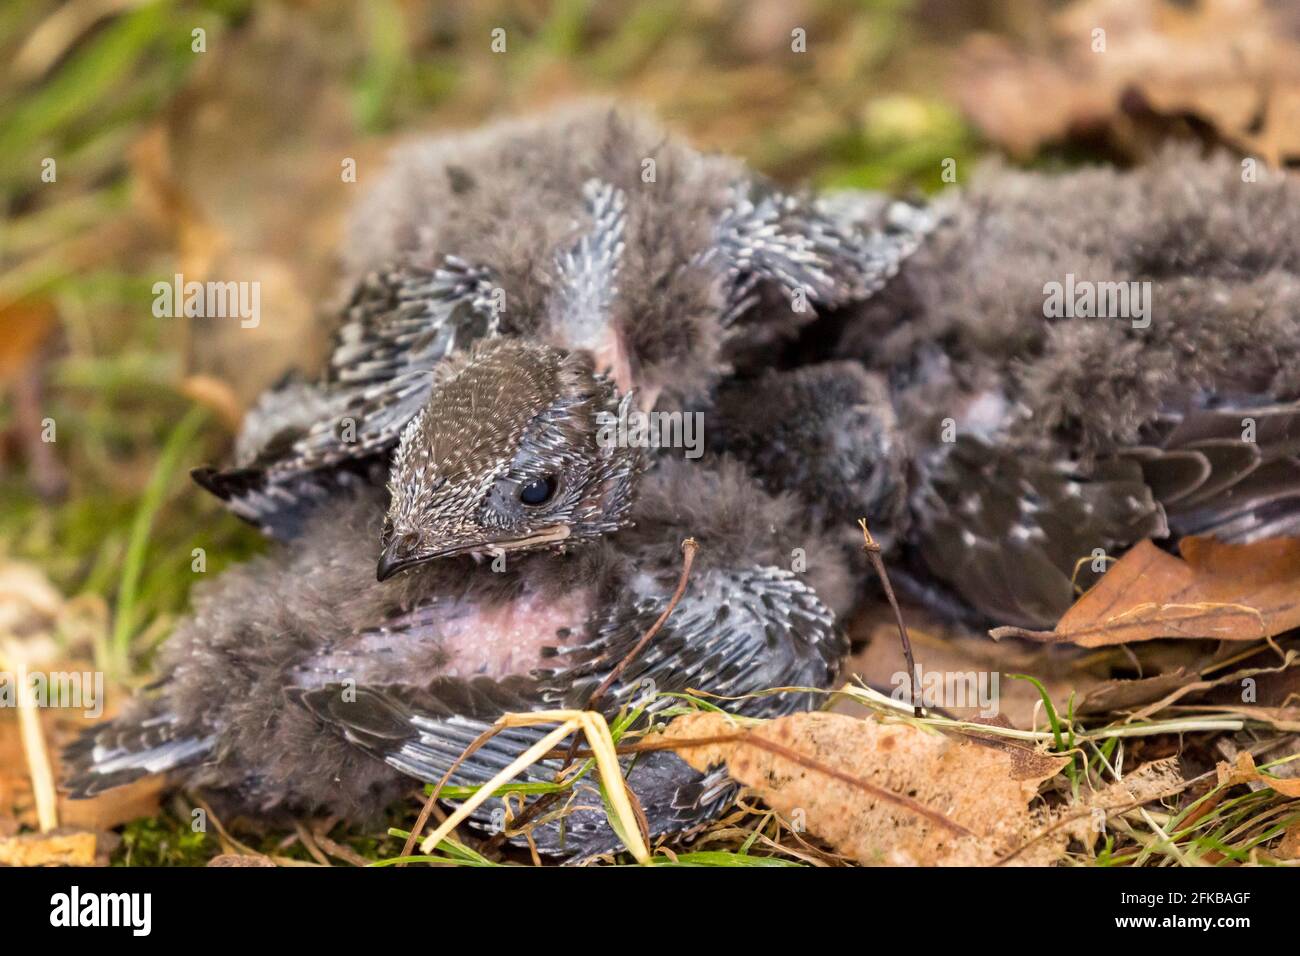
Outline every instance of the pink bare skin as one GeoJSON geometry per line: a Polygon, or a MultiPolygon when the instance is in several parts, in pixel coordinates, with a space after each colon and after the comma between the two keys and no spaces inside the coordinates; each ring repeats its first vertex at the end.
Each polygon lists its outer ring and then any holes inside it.
{"type": "Polygon", "coordinates": [[[421,683],[439,676],[467,679],[481,676],[495,679],[525,674],[546,664],[542,649],[582,641],[593,604],[592,589],[580,589],[560,597],[543,598],[534,592],[487,605],[458,601],[439,601],[394,618],[381,628],[357,634],[322,651],[295,671],[294,683],[308,685],[349,679],[361,683],[421,683]]]}

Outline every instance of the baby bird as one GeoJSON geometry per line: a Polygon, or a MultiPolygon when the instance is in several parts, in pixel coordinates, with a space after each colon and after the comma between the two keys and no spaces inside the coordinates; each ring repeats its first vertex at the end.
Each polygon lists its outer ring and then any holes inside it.
{"type": "Polygon", "coordinates": [[[353,293],[324,379],[313,386],[295,382],[265,396],[246,422],[233,470],[196,470],[195,479],[273,536],[291,539],[314,508],[351,483],[387,483],[391,492],[381,576],[439,555],[563,548],[624,525],[642,462],[638,451],[600,446],[597,423],[637,410],[676,410],[704,400],[733,366],[748,368],[817,313],[862,301],[880,288],[933,224],[929,211],[872,196],[825,201],[782,194],[731,159],[697,153],[641,116],[587,104],[539,121],[510,121],[469,134],[415,143],[403,150],[357,212],[345,255],[353,293]]]}
{"type": "MultiPolygon", "coordinates": [[[[160,772],[212,798],[223,812],[269,817],[316,812],[369,823],[418,783],[437,782],[471,741],[504,712],[581,707],[663,611],[681,567],[680,540],[691,533],[701,548],[683,597],[662,629],[602,699],[606,714],[643,700],[652,714],[674,701],[664,695],[693,689],[722,696],[737,713],[766,717],[808,707],[809,694],[789,691],[733,701],[769,687],[828,687],[847,646],[834,625],[833,606],[848,600],[848,582],[836,563],[813,564],[801,575],[786,569],[791,539],[809,542],[792,499],[767,495],[731,460],[712,468],[670,459],[649,473],[631,511],[636,526],[563,555],[522,553],[498,569],[455,561],[432,561],[386,582],[375,581],[383,489],[361,485],[306,522],[299,539],[222,576],[207,587],[161,652],[160,679],[118,718],[89,732],[65,754],[66,788],[82,798],[160,772]]],[[[689,832],[726,805],[734,789],[722,772],[700,775],[667,751],[640,756],[628,772],[652,836],[689,832]]],[[[598,794],[581,792],[564,821],[541,824],[531,834],[541,852],[579,858],[618,849],[621,843],[606,823],[598,794]]],[[[482,784],[540,738],[546,729],[516,728],[497,736],[456,770],[452,785],[482,784]]],[[[549,760],[524,774],[522,781],[551,782],[559,765],[549,760]]],[[[479,824],[500,824],[500,802],[479,807],[479,824]]]]}
{"type": "Polygon", "coordinates": [[[1206,533],[1237,543],[1300,532],[1300,180],[1275,172],[1247,182],[1238,162],[1174,152],[1137,171],[1086,170],[1062,175],[992,171],[949,201],[951,215],[882,295],[841,316],[838,342],[804,341],[782,361],[806,364],[722,385],[713,446],[746,460],[770,488],[803,494],[828,523],[866,514],[877,537],[898,547],[894,576],[935,609],[973,621],[1050,628],[1109,560],[1137,541],[1206,533]]]}
{"type": "MultiPolygon", "coordinates": [[[[806,692],[753,695],[774,687],[829,687],[846,647],[834,618],[853,601],[849,576],[788,495],[769,495],[726,455],[701,463],[660,455],[652,467],[636,444],[601,438],[605,426],[637,409],[707,407],[717,382],[734,368],[750,370],[820,309],[838,311],[875,293],[930,227],[929,212],[867,195],[819,201],[782,195],[728,159],[698,155],[636,116],[590,106],[537,123],[512,123],[407,149],[361,208],[347,255],[355,289],[326,375],[320,383],[287,382],[261,399],[239,437],[234,470],[199,470],[196,479],[286,544],[215,582],[163,651],[161,680],[120,718],[88,734],[68,752],[68,788],[81,797],[157,772],[205,792],[229,810],[262,816],[316,811],[370,821],[413,783],[438,781],[472,740],[504,712],[582,706],[662,612],[678,566],[680,539],[694,535],[702,547],[685,594],[654,642],[624,670],[599,704],[610,716],[641,698],[652,715],[688,688],[723,696],[737,713],[766,717],[809,706],[806,692]]],[[[666,752],[631,762],[628,775],[653,835],[688,832],[724,806],[733,790],[722,772],[700,775],[666,752]]],[[[619,848],[602,812],[588,807],[533,829],[542,852],[582,857],[619,848]]],[[[452,784],[484,782],[543,733],[516,727],[476,752],[453,775],[452,784]]],[[[549,782],[559,767],[548,761],[522,778],[549,782]]]]}

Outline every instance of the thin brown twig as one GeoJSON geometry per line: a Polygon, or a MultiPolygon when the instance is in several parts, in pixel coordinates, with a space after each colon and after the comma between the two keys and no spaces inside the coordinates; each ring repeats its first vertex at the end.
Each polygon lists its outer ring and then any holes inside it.
{"type": "MultiPolygon", "coordinates": [[[[616,752],[620,755],[637,754],[676,749],[683,744],[677,739],[657,739],[653,740],[642,740],[635,743],[616,745],[616,752]]],[[[593,758],[594,754],[589,750],[580,748],[575,752],[567,748],[557,748],[544,755],[543,759],[558,759],[566,757],[572,752],[576,758],[585,760],[593,758]]],[[[689,746],[703,746],[712,743],[723,743],[734,742],[737,738],[735,733],[689,739],[689,746]]]]}
{"type": "Polygon", "coordinates": [[[329,859],[317,844],[312,834],[300,820],[294,819],[294,825],[298,840],[315,861],[324,866],[333,866],[329,859]]]}
{"type": "Polygon", "coordinates": [[[219,841],[223,844],[223,853],[236,853],[240,855],[257,856],[266,856],[241,842],[228,832],[209,804],[200,798],[192,797],[193,801],[202,809],[205,822],[210,820],[217,832],[219,841]]]}
{"type": "Polygon", "coordinates": [[[660,615],[632,649],[626,654],[589,697],[585,710],[594,710],[604,695],[618,679],[633,660],[637,658],[665,623],[683,596],[698,547],[696,540],[692,537],[688,537],[682,543],[681,548],[684,556],[681,574],[676,588],[668,604],[660,615]]]}
{"type": "Polygon", "coordinates": [[[881,555],[881,548],[871,534],[865,518],[860,518],[858,522],[863,532],[865,549],[877,575],[881,582],[887,598],[894,613],[907,666],[910,675],[914,715],[919,718],[924,716],[918,677],[908,632],[886,568],[881,555]]]}
{"type": "Polygon", "coordinates": [[[352,849],[330,838],[327,833],[318,830],[313,835],[316,842],[323,851],[336,858],[358,867],[368,867],[371,862],[352,849]]]}

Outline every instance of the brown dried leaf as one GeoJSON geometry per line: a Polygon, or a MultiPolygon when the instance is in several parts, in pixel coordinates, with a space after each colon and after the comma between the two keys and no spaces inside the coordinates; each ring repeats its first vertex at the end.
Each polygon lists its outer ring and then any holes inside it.
{"type": "Polygon", "coordinates": [[[1300,44],[1284,8],[1256,0],[1209,0],[1191,5],[1162,0],[1085,0],[1066,6],[1039,31],[1034,45],[986,35],[971,37],[961,52],[953,84],[954,95],[984,134],[1019,156],[1031,155],[1045,143],[1104,131],[1122,149],[1138,155],[1162,136],[1186,128],[1185,118],[1196,118],[1219,139],[1278,166],[1300,154],[1300,126],[1294,121],[1300,106],[1300,44]],[[1093,32],[1103,28],[1104,39],[1093,32]]]}
{"type": "Polygon", "coordinates": [[[41,834],[30,833],[0,839],[0,865],[17,866],[49,866],[54,865],[87,866],[96,865],[98,840],[96,833],[87,831],[70,831],[41,834]]]}
{"type": "Polygon", "coordinates": [[[1184,782],[1177,755],[1149,762],[1126,774],[1123,779],[1098,792],[1088,801],[1089,806],[1115,809],[1128,805],[1145,803],[1168,796],[1181,790],[1184,782]]]}
{"type": "Polygon", "coordinates": [[[1037,632],[1014,628],[995,628],[991,633],[993,637],[1016,636],[1048,642],[1070,642],[1088,648],[1161,638],[1200,638],[1247,641],[1273,636],[1300,625],[1300,539],[1271,539],[1247,545],[1226,544],[1210,538],[1190,537],[1180,541],[1181,558],[1171,555],[1146,540],[1133,547],[1065,614],[1052,632],[1037,632]]]}
{"type": "Polygon", "coordinates": [[[1295,860],[1300,859],[1300,822],[1287,828],[1280,843],[1274,853],[1277,858],[1285,860],[1295,860]]]}
{"type": "MultiPolygon", "coordinates": [[[[697,714],[677,718],[664,733],[680,741],[722,738],[702,746],[683,746],[677,753],[698,770],[725,762],[732,777],[754,789],[766,803],[788,817],[802,817],[810,831],[864,864],[963,865],[989,864],[1028,841],[1042,825],[1041,815],[1028,810],[1042,782],[1057,774],[1069,760],[1049,757],[1033,766],[1002,749],[926,732],[910,724],[863,720],[835,713],[805,713],[766,722],[751,730],[739,732],[724,714],[697,714]]],[[[1043,865],[1058,859],[1065,847],[1064,834],[1039,841],[1016,862],[1043,865]]]]}
{"type": "Polygon", "coordinates": [[[59,820],[66,825],[95,830],[106,830],[137,819],[157,815],[161,797],[166,788],[166,780],[161,776],[144,778],[110,790],[88,799],[72,799],[60,794],[58,806],[59,820]]]}
{"type": "Polygon", "coordinates": [[[1181,690],[1197,682],[1200,675],[1193,669],[1179,666],[1172,671],[1143,678],[1108,680],[1094,687],[1086,693],[1075,709],[1080,715],[1108,713],[1150,703],[1172,692],[1181,690]]]}
{"type": "Polygon", "coordinates": [[[55,309],[48,300],[25,300],[0,307],[0,328],[4,328],[4,334],[0,336],[0,385],[10,382],[26,367],[55,326],[55,309]]]}
{"type": "MultiPolygon", "coordinates": [[[[1008,718],[1012,727],[1031,728],[1035,711],[1041,707],[1041,696],[1031,682],[1008,679],[1006,674],[1031,673],[1042,681],[1053,701],[1067,699],[1073,694],[1084,694],[1099,680],[1076,665],[1080,652],[1065,647],[1060,654],[1043,652],[1041,648],[1019,643],[998,644],[930,618],[922,608],[905,608],[909,635],[924,682],[928,675],[974,675],[989,682],[997,713],[1008,718]]],[[[870,608],[851,627],[851,637],[855,642],[866,639],[866,646],[845,661],[842,672],[888,694],[906,686],[907,670],[890,610],[870,608]]],[[[960,719],[981,717],[981,706],[968,681],[959,696],[926,701],[927,706],[941,706],[945,715],[960,719]]],[[[847,699],[835,703],[834,710],[862,717],[867,711],[862,705],[847,699]]]]}
{"type": "Polygon", "coordinates": [[[1300,778],[1280,778],[1263,775],[1256,767],[1251,752],[1242,750],[1237,756],[1235,764],[1221,762],[1216,766],[1219,786],[1229,786],[1260,782],[1277,792],[1287,797],[1300,798],[1300,778]]]}
{"type": "Polygon", "coordinates": [[[1122,779],[1083,797],[1074,807],[1061,811],[1061,817],[1069,822],[1068,830],[1071,836],[1088,845],[1093,845],[1105,833],[1105,827],[1096,825],[1112,814],[1178,793],[1183,789],[1185,782],[1177,756],[1171,756],[1144,764],[1125,774],[1122,779]]]}
{"type": "Polygon", "coordinates": [[[268,856],[247,854],[221,854],[208,861],[207,867],[274,867],[276,864],[268,856]]]}

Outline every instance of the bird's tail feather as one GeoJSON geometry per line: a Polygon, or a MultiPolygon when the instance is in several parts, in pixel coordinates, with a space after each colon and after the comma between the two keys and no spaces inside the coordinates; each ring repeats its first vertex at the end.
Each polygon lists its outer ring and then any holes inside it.
{"type": "Polygon", "coordinates": [[[158,703],[130,715],[90,728],[63,751],[64,778],[62,786],[74,800],[87,798],[147,776],[168,772],[196,763],[207,757],[215,744],[215,736],[182,725],[179,719],[158,703]]]}
{"type": "Polygon", "coordinates": [[[1138,447],[1128,453],[1140,463],[1149,484],[1168,514],[1170,528],[1177,536],[1212,535],[1224,541],[1245,544],[1272,537],[1293,536],[1300,533],[1300,403],[1273,403],[1264,398],[1192,410],[1169,418],[1159,447],[1138,447]]]}
{"type": "MultiPolygon", "coordinates": [[[[627,774],[628,785],[636,795],[652,844],[660,837],[688,838],[703,828],[733,803],[738,787],[721,767],[706,773],[696,772],[675,754],[659,752],[642,755],[627,774]]],[[[568,857],[569,862],[581,862],[595,856],[622,851],[623,843],[608,824],[599,794],[592,784],[587,786],[589,793],[580,792],[575,808],[560,819],[544,823],[532,829],[530,835],[534,846],[543,854],[568,857]]],[[[510,841],[522,845],[523,837],[515,837],[510,841]]]]}

